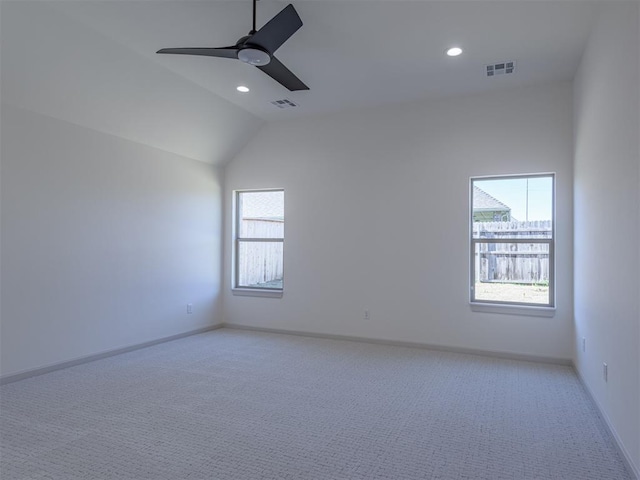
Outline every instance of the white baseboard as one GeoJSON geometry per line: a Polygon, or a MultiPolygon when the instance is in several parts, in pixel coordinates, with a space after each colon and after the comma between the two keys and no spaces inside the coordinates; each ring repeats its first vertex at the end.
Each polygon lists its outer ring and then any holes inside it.
{"type": "Polygon", "coordinates": [[[95,354],[79,357],[69,360],[19,372],[17,373],[0,376],[0,385],[14,382],[35,376],[78,365],[120,354],[163,343],[193,335],[198,334],[217,329],[222,328],[223,324],[218,324],[197,329],[173,335],[150,341],[105,351],[95,354]]]}
{"type": "Polygon", "coordinates": [[[224,323],[222,327],[233,329],[260,331],[270,333],[286,334],[330,339],[362,342],[385,345],[409,347],[457,353],[486,356],[506,359],[572,366],[572,360],[563,358],[549,357],[521,354],[509,352],[492,351],[459,347],[404,341],[399,341],[353,336],[320,333],[271,328],[259,327],[237,324],[224,323]]]}
{"type": "Polygon", "coordinates": [[[627,450],[621,440],[608,416],[598,401],[582,375],[576,365],[572,361],[572,365],[577,376],[590,397],[612,436],[616,447],[623,459],[632,477],[638,480],[640,480],[640,466],[636,466],[633,462],[627,450]]]}

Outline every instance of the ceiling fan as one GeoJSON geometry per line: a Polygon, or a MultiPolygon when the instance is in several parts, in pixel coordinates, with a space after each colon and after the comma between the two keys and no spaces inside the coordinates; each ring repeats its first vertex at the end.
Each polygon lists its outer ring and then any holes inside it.
{"type": "Polygon", "coordinates": [[[261,28],[256,31],[256,4],[257,0],[253,0],[253,27],[249,34],[239,39],[235,45],[219,48],[165,48],[157,51],[158,54],[173,54],[196,55],[236,59],[255,66],[291,91],[308,90],[310,89],[274,56],[274,52],[296,32],[303,24],[294,7],[290,4],[281,11],[261,28]]]}

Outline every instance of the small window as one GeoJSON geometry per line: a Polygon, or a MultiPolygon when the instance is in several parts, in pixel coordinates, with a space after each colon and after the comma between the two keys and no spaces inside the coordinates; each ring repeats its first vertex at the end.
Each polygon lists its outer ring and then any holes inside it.
{"type": "Polygon", "coordinates": [[[284,190],[254,190],[252,191],[237,191],[235,199],[235,249],[234,288],[251,290],[255,292],[282,291],[283,287],[284,208],[284,190]]]}
{"type": "Polygon", "coordinates": [[[470,297],[471,303],[480,303],[543,307],[554,307],[554,261],[555,221],[554,174],[541,174],[537,175],[471,178],[471,185],[470,297]]]}

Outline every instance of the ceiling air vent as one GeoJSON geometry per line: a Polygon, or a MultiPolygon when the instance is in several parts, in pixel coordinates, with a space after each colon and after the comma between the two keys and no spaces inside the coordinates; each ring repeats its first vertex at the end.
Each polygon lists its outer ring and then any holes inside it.
{"type": "Polygon", "coordinates": [[[505,74],[510,74],[514,72],[515,66],[515,61],[510,61],[508,62],[503,62],[485,66],[486,70],[486,75],[489,77],[505,74]]]}
{"type": "Polygon", "coordinates": [[[284,99],[280,100],[272,101],[271,104],[281,109],[296,107],[298,106],[297,104],[287,99],[284,99]]]}

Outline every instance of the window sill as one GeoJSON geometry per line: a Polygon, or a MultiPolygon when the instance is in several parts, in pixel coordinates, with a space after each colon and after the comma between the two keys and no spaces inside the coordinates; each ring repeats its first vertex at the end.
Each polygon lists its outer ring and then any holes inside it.
{"type": "Polygon", "coordinates": [[[232,288],[232,294],[238,296],[251,296],[256,297],[279,298],[283,298],[283,290],[265,289],[243,288],[232,288]]]}
{"type": "Polygon", "coordinates": [[[491,303],[470,302],[470,309],[475,312],[492,313],[517,315],[543,317],[551,317],[555,316],[556,308],[544,306],[538,307],[526,305],[507,305],[491,303]]]}

